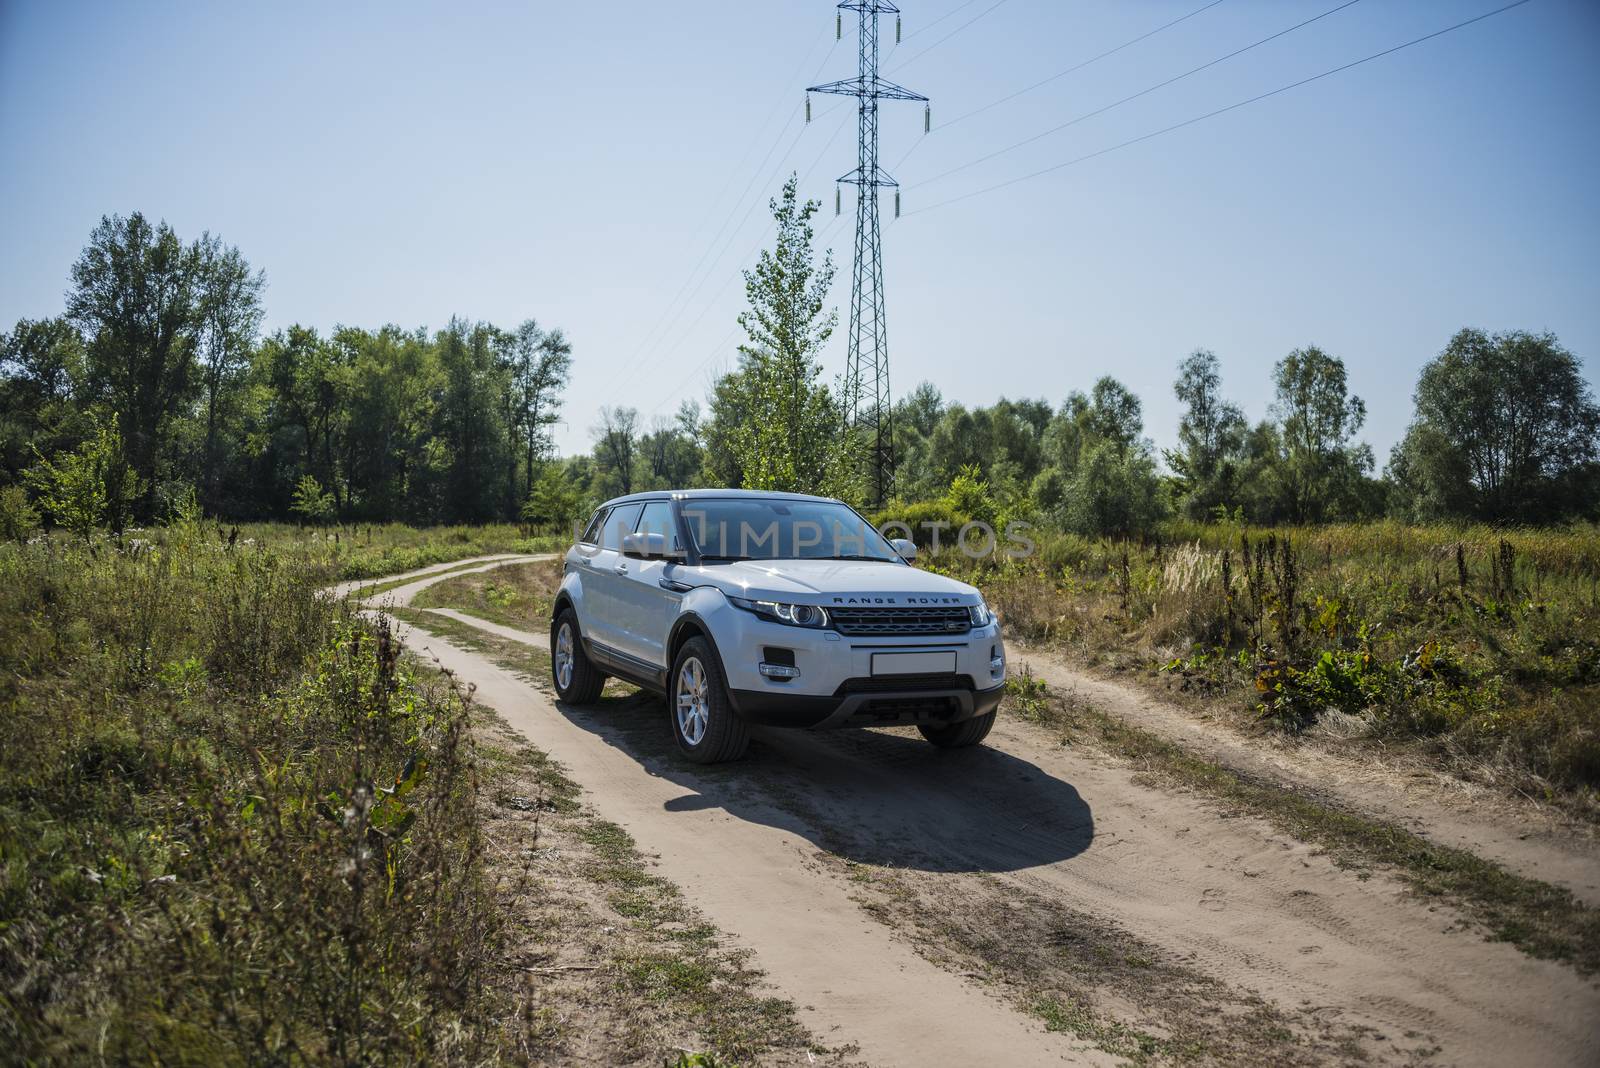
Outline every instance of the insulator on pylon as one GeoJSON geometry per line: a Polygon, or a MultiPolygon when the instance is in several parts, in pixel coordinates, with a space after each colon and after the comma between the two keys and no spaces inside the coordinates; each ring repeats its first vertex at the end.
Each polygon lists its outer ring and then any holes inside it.
{"type": "Polygon", "coordinates": [[[805,97],[805,121],[809,124],[812,120],[812,113],[811,100],[808,93],[805,97]]]}
{"type": "Polygon", "coordinates": [[[842,39],[842,12],[836,12],[836,40],[842,39]]]}
{"type": "Polygon", "coordinates": [[[836,185],[835,212],[836,216],[839,216],[842,212],[842,190],[836,185]]]}
{"type": "Polygon", "coordinates": [[[895,42],[897,46],[901,43],[901,16],[897,15],[896,22],[896,37],[895,42]]]}
{"type": "Polygon", "coordinates": [[[895,193],[894,204],[894,209],[895,217],[899,219],[901,212],[901,195],[899,190],[897,189],[895,193]]]}
{"type": "Polygon", "coordinates": [[[927,104],[925,107],[925,134],[931,131],[931,104],[927,104]]]}

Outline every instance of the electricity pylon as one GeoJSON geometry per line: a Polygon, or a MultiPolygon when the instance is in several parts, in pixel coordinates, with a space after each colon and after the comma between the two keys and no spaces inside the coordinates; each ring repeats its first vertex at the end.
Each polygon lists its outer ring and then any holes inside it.
{"type": "MultiPolygon", "coordinates": [[[[854,426],[868,440],[872,503],[880,508],[893,496],[895,471],[890,384],[884,303],[878,189],[894,187],[898,214],[898,182],[879,166],[879,101],[883,99],[925,101],[929,98],[879,77],[879,15],[900,13],[889,0],[842,0],[837,8],[859,13],[858,77],[808,87],[807,92],[854,96],[858,99],[858,167],[837,181],[858,186],[855,241],[845,383],[847,407],[854,426]]],[[[836,33],[842,35],[842,14],[836,17],[836,33]]]]}

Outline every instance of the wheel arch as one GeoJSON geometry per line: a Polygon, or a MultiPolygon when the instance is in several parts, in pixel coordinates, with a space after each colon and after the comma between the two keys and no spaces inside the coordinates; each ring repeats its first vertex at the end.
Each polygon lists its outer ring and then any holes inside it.
{"type": "Polygon", "coordinates": [[[727,677],[724,657],[710,627],[698,613],[689,611],[680,615],[674,623],[667,642],[667,669],[669,676],[683,645],[693,637],[700,637],[704,639],[717,659],[720,672],[723,678],[727,677]]]}
{"type": "Polygon", "coordinates": [[[565,610],[571,610],[576,620],[578,613],[576,601],[564,584],[558,591],[553,601],[550,618],[552,626],[565,610]]]}

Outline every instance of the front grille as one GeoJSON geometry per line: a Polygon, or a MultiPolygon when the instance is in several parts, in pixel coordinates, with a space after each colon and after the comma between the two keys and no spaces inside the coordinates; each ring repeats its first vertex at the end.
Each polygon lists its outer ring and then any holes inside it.
{"type": "Polygon", "coordinates": [[[850,636],[893,635],[943,635],[966,634],[971,628],[971,617],[966,607],[875,607],[836,607],[829,610],[835,627],[842,634],[850,636]]]}

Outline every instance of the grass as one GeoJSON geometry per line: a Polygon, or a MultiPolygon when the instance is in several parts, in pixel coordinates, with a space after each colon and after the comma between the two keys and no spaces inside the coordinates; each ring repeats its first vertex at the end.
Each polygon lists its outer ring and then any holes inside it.
{"type": "Polygon", "coordinates": [[[476,1062],[495,1059],[502,1045],[501,998],[487,978],[500,925],[484,887],[470,704],[408,664],[386,629],[363,624],[318,591],[330,569],[327,559],[289,544],[225,539],[196,524],[179,524],[145,540],[72,542],[61,539],[0,547],[0,698],[6,741],[0,760],[0,1038],[21,1062],[303,1063],[476,1062]]]}
{"type": "Polygon", "coordinates": [[[1062,648],[1085,662],[1127,671],[1183,696],[1233,706],[1274,729],[1298,732],[1333,716],[1347,737],[1405,745],[1462,773],[1563,802],[1578,812],[1600,813],[1600,527],[1529,531],[1417,526],[1382,522],[1314,528],[1246,528],[1229,524],[1173,524],[1143,541],[1094,540],[1048,531],[1036,532],[1037,552],[1027,560],[979,564],[947,553],[930,564],[980,584],[1012,634],[1062,648]]]}
{"type": "Polygon", "coordinates": [[[1493,940],[1510,942],[1529,955],[1566,962],[1587,976],[1600,972],[1600,912],[1582,904],[1566,889],[1513,873],[1470,852],[1436,844],[1394,824],[1366,816],[1207,760],[1170,741],[1100,711],[1085,701],[1052,693],[1044,683],[1026,674],[1008,679],[1009,709],[1036,723],[1066,732],[1074,740],[1087,740],[1157,778],[1201,792],[1215,800],[1264,819],[1293,838],[1323,848],[1337,864],[1354,869],[1380,867],[1392,872],[1420,896],[1443,900],[1458,908],[1493,940]]]}
{"type": "MultiPolygon", "coordinates": [[[[413,608],[449,607],[482,619],[517,629],[537,633],[547,632],[555,593],[559,585],[564,563],[559,559],[534,564],[506,566],[475,574],[466,574],[444,580],[421,591],[412,601],[413,608]]],[[[430,621],[441,617],[431,616],[430,621]]]]}
{"type": "MultiPolygon", "coordinates": [[[[509,524],[416,528],[397,523],[311,526],[276,523],[226,524],[210,521],[198,528],[220,547],[265,547],[297,557],[320,571],[329,581],[384,577],[481,554],[563,552],[573,539],[561,532],[538,532],[509,524]]],[[[177,525],[128,531],[125,540],[142,544],[162,544],[177,525]]]]}

